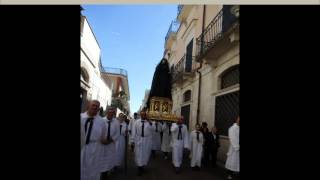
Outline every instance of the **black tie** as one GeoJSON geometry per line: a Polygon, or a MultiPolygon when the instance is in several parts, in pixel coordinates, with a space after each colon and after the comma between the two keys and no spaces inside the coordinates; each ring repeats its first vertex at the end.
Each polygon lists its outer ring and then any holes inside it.
{"type": "Polygon", "coordinates": [[[178,136],[178,140],[180,140],[181,139],[182,141],[182,131],[181,133],[182,126],[180,124],[179,129],[178,136]]]}
{"type": "Polygon", "coordinates": [[[86,122],[85,123],[85,131],[86,133],[88,128],[88,124],[90,121],[89,130],[86,137],[86,144],[89,144],[91,133],[92,128],[93,124],[93,119],[95,118],[87,118],[86,122]]]}
{"type": "Polygon", "coordinates": [[[196,134],[197,132],[197,141],[199,141],[199,132],[197,130],[196,134]]]}
{"type": "Polygon", "coordinates": [[[169,136],[171,136],[171,124],[168,125],[169,129],[169,136]]]}
{"type": "Polygon", "coordinates": [[[142,131],[141,136],[144,137],[144,121],[140,121],[142,122],[142,131]]]}
{"type": "Polygon", "coordinates": [[[120,126],[120,133],[121,135],[122,124],[120,126]]]}
{"type": "Polygon", "coordinates": [[[156,124],[156,132],[158,132],[158,123],[156,122],[155,126],[156,124]]]}
{"type": "Polygon", "coordinates": [[[110,132],[111,120],[109,120],[108,123],[108,129],[107,140],[110,140],[110,132]]]}

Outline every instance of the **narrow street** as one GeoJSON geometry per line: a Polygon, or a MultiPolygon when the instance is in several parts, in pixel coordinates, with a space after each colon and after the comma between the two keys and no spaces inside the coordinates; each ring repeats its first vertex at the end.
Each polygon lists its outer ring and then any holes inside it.
{"type": "MultiPolygon", "coordinates": [[[[203,180],[207,179],[214,180],[226,180],[226,173],[224,169],[221,164],[214,168],[210,166],[206,168],[202,167],[200,171],[193,171],[190,167],[190,163],[189,159],[185,157],[182,167],[181,174],[176,174],[173,168],[171,161],[171,157],[167,160],[165,160],[160,152],[157,155],[155,159],[151,157],[149,163],[148,167],[146,167],[145,172],[142,176],[137,176],[137,169],[134,163],[133,154],[129,151],[128,162],[128,166],[127,175],[125,175],[123,167],[122,167],[115,172],[111,174],[109,179],[114,180],[127,180],[128,178],[134,180],[176,180],[177,178],[187,180],[203,180]]],[[[239,179],[235,178],[233,179],[237,180],[239,179]]]]}

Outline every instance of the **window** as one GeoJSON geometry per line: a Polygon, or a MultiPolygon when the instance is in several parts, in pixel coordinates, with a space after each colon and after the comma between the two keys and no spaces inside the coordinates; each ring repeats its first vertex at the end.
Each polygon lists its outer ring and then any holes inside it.
{"type": "Polygon", "coordinates": [[[83,79],[87,84],[89,81],[89,76],[87,72],[84,68],[81,68],[81,72],[80,73],[82,81],[83,79]]]}
{"type": "Polygon", "coordinates": [[[235,65],[237,66],[234,66],[228,69],[224,72],[223,73],[221,76],[221,89],[224,89],[231,86],[236,84],[239,83],[239,65],[235,65]]]}
{"type": "Polygon", "coordinates": [[[240,112],[239,103],[239,99],[240,95],[239,91],[235,91],[237,92],[234,92],[222,95],[215,98],[215,124],[219,131],[221,135],[226,136],[228,136],[228,130],[230,126],[232,126],[240,112]]]}
{"type": "Polygon", "coordinates": [[[191,90],[187,90],[183,95],[183,102],[187,102],[191,100],[191,90]]]}

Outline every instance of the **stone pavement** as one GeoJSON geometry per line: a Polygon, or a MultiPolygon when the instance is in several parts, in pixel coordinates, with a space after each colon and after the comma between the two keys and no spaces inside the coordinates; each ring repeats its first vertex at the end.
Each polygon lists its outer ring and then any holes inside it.
{"type": "MultiPolygon", "coordinates": [[[[158,152],[155,158],[151,157],[148,165],[145,169],[145,173],[141,176],[137,176],[137,168],[134,163],[133,155],[130,151],[128,154],[128,163],[127,174],[125,175],[123,166],[118,169],[109,176],[109,180],[128,180],[126,179],[135,180],[175,180],[179,179],[188,180],[226,180],[226,172],[221,163],[218,167],[214,168],[210,167],[212,166],[206,167],[202,167],[200,171],[193,171],[190,166],[190,162],[189,158],[185,157],[183,163],[182,168],[180,174],[176,174],[172,165],[171,158],[170,156],[168,160],[164,159],[161,152],[158,152]]],[[[234,178],[234,180],[239,180],[239,178],[234,178]]]]}

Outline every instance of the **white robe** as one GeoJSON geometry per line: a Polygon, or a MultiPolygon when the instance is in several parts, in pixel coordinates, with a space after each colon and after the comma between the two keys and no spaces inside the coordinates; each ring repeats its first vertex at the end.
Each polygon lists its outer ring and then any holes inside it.
{"type": "Polygon", "coordinates": [[[121,166],[124,161],[125,151],[125,141],[126,135],[125,137],[125,132],[127,129],[127,124],[124,122],[120,123],[120,121],[118,126],[120,134],[120,135],[117,141],[116,142],[116,158],[117,156],[116,162],[116,166],[121,166]],[[121,129],[121,133],[120,130],[120,125],[122,125],[121,129]]]}
{"type": "Polygon", "coordinates": [[[172,135],[169,135],[170,129],[168,125],[166,124],[168,123],[164,123],[162,126],[163,136],[162,138],[161,149],[163,152],[171,152],[171,148],[170,143],[171,145],[171,139],[172,135]]]}
{"type": "Polygon", "coordinates": [[[160,150],[161,148],[161,137],[160,132],[161,134],[162,127],[161,123],[157,122],[153,122],[153,128],[154,130],[152,132],[152,150],[160,150]],[[157,124],[157,128],[156,126],[157,124]]]}
{"type": "Polygon", "coordinates": [[[171,127],[172,137],[172,161],[174,166],[176,167],[180,167],[182,163],[183,155],[183,149],[185,148],[190,149],[189,142],[189,134],[186,125],[182,124],[182,130],[181,128],[182,136],[182,141],[181,139],[179,140],[177,139],[178,137],[179,128],[177,124],[175,123],[173,123],[171,127]]]}
{"type": "Polygon", "coordinates": [[[151,152],[152,138],[152,133],[153,129],[152,125],[150,125],[148,121],[144,120],[144,137],[141,136],[142,130],[142,124],[141,119],[138,119],[134,124],[132,131],[132,135],[134,139],[135,147],[135,161],[137,166],[146,166],[148,163],[150,156],[151,152]]]}
{"type": "Polygon", "coordinates": [[[138,119],[131,119],[129,122],[128,129],[131,133],[129,135],[129,144],[134,143],[134,139],[132,133],[132,131],[134,124],[137,120],[138,119]]]}
{"type": "MultiPolygon", "coordinates": [[[[81,180],[99,180],[100,178],[100,160],[102,149],[102,145],[100,142],[105,126],[104,122],[99,115],[94,117],[93,124],[90,137],[90,142],[86,146],[85,141],[88,132],[89,131],[85,132],[85,123],[88,117],[88,115],[86,112],[81,114],[81,140],[82,144],[81,149],[81,180]]],[[[89,125],[88,123],[88,128],[89,130],[89,125]]]]}
{"type": "Polygon", "coordinates": [[[196,130],[195,130],[190,133],[190,149],[191,163],[191,167],[193,167],[197,166],[201,167],[201,162],[202,156],[203,146],[204,138],[203,140],[203,135],[199,130],[199,142],[197,139],[197,135],[196,130]]]}
{"type": "MultiPolygon", "coordinates": [[[[101,161],[100,172],[103,172],[111,170],[116,164],[116,147],[115,143],[118,139],[120,135],[119,130],[119,123],[114,117],[111,122],[110,133],[111,140],[115,141],[107,145],[102,145],[103,147],[101,157],[101,161]]],[[[108,119],[104,119],[105,127],[104,138],[107,138],[108,130],[108,119]]]]}
{"type": "Polygon", "coordinates": [[[227,158],[225,167],[230,170],[236,172],[240,172],[240,159],[239,155],[240,153],[239,134],[240,128],[235,122],[229,129],[228,134],[230,142],[229,150],[227,154],[227,158]]]}

